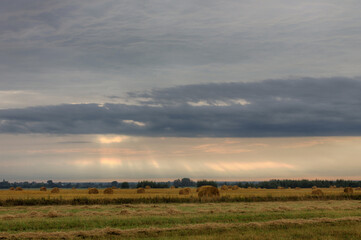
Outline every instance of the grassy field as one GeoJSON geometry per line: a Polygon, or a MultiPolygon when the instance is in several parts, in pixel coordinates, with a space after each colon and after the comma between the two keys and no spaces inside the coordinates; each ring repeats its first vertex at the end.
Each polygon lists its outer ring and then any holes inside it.
{"type": "Polygon", "coordinates": [[[32,207],[28,206],[6,207],[0,207],[0,239],[81,239],[85,238],[92,239],[120,239],[124,238],[141,239],[177,239],[181,238],[190,239],[217,239],[225,237],[229,239],[361,239],[361,206],[360,201],[349,200],[345,201],[311,201],[277,202],[235,203],[157,204],[94,205],[90,206],[40,206],[32,207]]]}
{"type": "MultiPolygon", "coordinates": [[[[302,200],[306,196],[310,196],[312,189],[279,189],[275,190],[257,189],[239,189],[220,192],[222,196],[228,195],[235,198],[242,196],[251,196],[265,197],[270,196],[282,197],[297,196],[298,201],[229,202],[160,203],[117,204],[97,205],[56,205],[22,206],[0,206],[0,239],[181,239],[318,239],[361,239],[361,200],[331,200],[313,199],[312,201],[302,200]]],[[[145,194],[137,194],[135,189],[124,190],[116,189],[114,194],[110,195],[99,194],[89,195],[86,190],[61,190],[59,194],[52,194],[35,190],[26,190],[17,192],[6,190],[0,191],[0,200],[17,199],[61,198],[68,199],[85,197],[93,199],[112,198],[110,199],[127,198],[131,199],[168,197],[179,198],[196,198],[196,192],[193,188],[190,196],[179,196],[179,189],[147,189],[145,194]]],[[[343,194],[343,189],[322,189],[326,195],[330,196],[343,194]]],[[[361,191],[355,191],[354,195],[358,196],[361,191]]]]}

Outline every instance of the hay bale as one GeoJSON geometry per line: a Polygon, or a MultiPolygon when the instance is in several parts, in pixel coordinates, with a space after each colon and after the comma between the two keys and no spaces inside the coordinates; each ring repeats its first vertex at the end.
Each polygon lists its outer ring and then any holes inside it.
{"type": "Polygon", "coordinates": [[[72,187],[72,190],[76,190],[76,188],[74,187],[72,187]]]}
{"type": "Polygon", "coordinates": [[[17,187],[16,186],[15,191],[21,191],[24,190],[20,187],[17,187]]]}
{"type": "Polygon", "coordinates": [[[361,189],[361,187],[358,187],[354,190],[360,191],[361,189]]]}
{"type": "Polygon", "coordinates": [[[313,186],[312,189],[317,189],[317,186],[313,186]]]}
{"type": "Polygon", "coordinates": [[[278,186],[277,189],[284,189],[284,187],[278,186]]]}
{"type": "Polygon", "coordinates": [[[228,190],[228,186],[227,185],[223,185],[221,188],[221,190],[225,191],[228,190]]]}
{"type": "Polygon", "coordinates": [[[61,190],[57,187],[54,187],[51,191],[51,193],[59,193],[60,191],[61,190]]]}
{"type": "Polygon", "coordinates": [[[113,194],[114,192],[113,188],[107,188],[105,189],[104,189],[103,193],[106,194],[113,194]]]}
{"type": "Polygon", "coordinates": [[[323,191],[320,189],[313,189],[312,191],[312,195],[323,196],[323,191]]]}
{"type": "Polygon", "coordinates": [[[10,187],[10,188],[8,189],[12,191],[16,189],[14,187],[10,187]]]}
{"type": "Polygon", "coordinates": [[[98,194],[99,192],[97,188],[91,188],[88,190],[88,194],[98,194]]]}
{"type": "Polygon", "coordinates": [[[228,185],[228,189],[231,190],[232,188],[232,186],[230,185],[228,185]]]}
{"type": "Polygon", "coordinates": [[[46,186],[45,188],[44,186],[40,188],[40,191],[47,191],[46,186]]]}
{"type": "Polygon", "coordinates": [[[143,188],[138,188],[137,191],[137,193],[145,193],[145,189],[143,188]]]}
{"type": "Polygon", "coordinates": [[[220,195],[220,193],[217,187],[211,186],[203,186],[199,189],[198,193],[198,197],[202,199],[209,199],[218,198],[220,195]]]}
{"type": "Polygon", "coordinates": [[[344,193],[348,194],[352,194],[353,192],[353,188],[351,187],[348,187],[344,188],[344,193]]]}
{"type": "Polygon", "coordinates": [[[238,190],[240,188],[236,185],[234,185],[233,187],[232,185],[232,190],[238,190]]]}
{"type": "Polygon", "coordinates": [[[196,192],[200,192],[199,191],[201,188],[202,187],[198,187],[196,190],[196,192]]]}
{"type": "Polygon", "coordinates": [[[150,189],[152,188],[148,185],[144,188],[146,189],[150,189]]]}
{"type": "Polygon", "coordinates": [[[113,189],[117,189],[117,187],[115,186],[110,187],[113,189]]]}
{"type": "Polygon", "coordinates": [[[332,185],[328,188],[338,188],[334,185],[332,185]]]}
{"type": "Polygon", "coordinates": [[[300,187],[296,187],[295,190],[300,190],[301,188],[300,187]]]}
{"type": "Polygon", "coordinates": [[[189,195],[191,193],[191,189],[189,188],[183,188],[185,189],[181,189],[179,192],[179,195],[189,195]]]}
{"type": "Polygon", "coordinates": [[[175,189],[175,186],[172,186],[169,188],[174,189],[175,189]]]}

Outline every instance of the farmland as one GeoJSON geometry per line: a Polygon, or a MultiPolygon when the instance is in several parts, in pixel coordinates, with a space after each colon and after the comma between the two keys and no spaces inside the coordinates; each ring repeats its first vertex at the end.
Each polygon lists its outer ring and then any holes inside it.
{"type": "Polygon", "coordinates": [[[99,194],[88,194],[88,189],[61,189],[59,194],[51,194],[49,190],[45,192],[34,190],[13,191],[5,190],[0,191],[0,200],[4,202],[10,199],[26,200],[47,199],[59,200],[86,199],[95,200],[89,204],[69,204],[65,201],[58,205],[38,204],[34,206],[4,205],[0,208],[0,239],[122,239],[126,238],[137,239],[219,239],[221,236],[230,239],[361,239],[361,208],[360,191],[355,191],[348,199],[342,188],[322,189],[324,197],[311,197],[311,189],[244,189],[221,191],[221,198],[230,200],[222,202],[216,199],[209,201],[197,201],[197,193],[193,188],[190,195],[179,195],[179,189],[148,189],[142,194],[137,194],[135,189],[115,189],[113,194],[103,194],[101,190],[99,194]],[[123,199],[132,200],[141,200],[136,203],[118,204],[96,204],[97,200],[107,200],[123,199]],[[179,199],[179,202],[163,203],[159,202],[151,203],[145,199],[170,199],[179,199]],[[323,200],[328,197],[343,196],[345,200],[323,200]],[[253,199],[264,199],[264,201],[234,201],[232,200],[253,199]],[[282,201],[293,196],[294,201],[282,201]],[[265,201],[273,197],[273,201],[265,201]]]}

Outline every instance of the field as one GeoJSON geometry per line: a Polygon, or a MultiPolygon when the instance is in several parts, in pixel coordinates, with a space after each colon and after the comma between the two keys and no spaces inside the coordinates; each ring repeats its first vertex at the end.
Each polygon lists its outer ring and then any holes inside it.
{"type": "Polygon", "coordinates": [[[229,196],[228,201],[201,202],[197,200],[195,188],[189,196],[179,196],[179,189],[147,189],[145,194],[137,194],[135,189],[124,190],[116,189],[114,194],[110,195],[99,194],[89,195],[86,190],[62,190],[58,194],[52,194],[35,190],[14,191],[4,190],[0,191],[0,200],[4,202],[8,199],[28,200],[41,199],[60,199],[60,205],[37,204],[33,206],[6,205],[0,206],[0,239],[174,239],[312,239],[361,239],[361,208],[360,191],[354,191],[353,197],[343,194],[343,189],[322,189],[325,195],[317,198],[310,195],[312,189],[279,189],[275,190],[257,189],[245,189],[221,191],[221,197],[229,196]],[[114,204],[66,204],[74,198],[88,198],[94,200],[115,199],[141,200],[140,203],[114,204]],[[145,199],[170,199],[181,199],[181,202],[161,203],[150,203],[145,199]],[[344,200],[323,200],[328,196],[344,196],[344,200]],[[265,201],[233,201],[232,199],[240,200],[252,198],[265,201]],[[291,197],[295,201],[282,201],[291,197]],[[266,201],[271,198],[275,201],[266,201]],[[190,198],[193,202],[187,202],[190,198]]]}

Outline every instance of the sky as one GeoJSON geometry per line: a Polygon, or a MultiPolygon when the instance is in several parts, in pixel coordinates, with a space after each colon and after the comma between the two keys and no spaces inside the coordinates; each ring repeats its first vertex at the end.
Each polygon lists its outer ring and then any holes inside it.
{"type": "Polygon", "coordinates": [[[1,0],[0,8],[0,178],[12,181],[32,180],[93,181],[154,179],[159,180],[189,177],[196,179],[239,180],[323,178],[334,179],[339,178],[361,180],[360,171],[361,111],[361,20],[359,16],[360,1],[304,0],[230,1],[169,1],[163,0],[137,1],[21,0],[1,0]]]}

